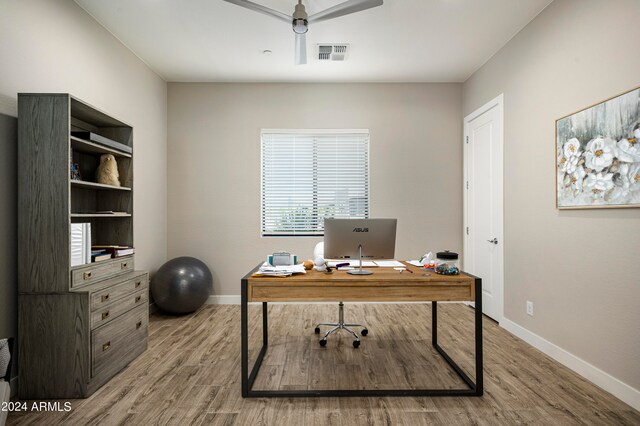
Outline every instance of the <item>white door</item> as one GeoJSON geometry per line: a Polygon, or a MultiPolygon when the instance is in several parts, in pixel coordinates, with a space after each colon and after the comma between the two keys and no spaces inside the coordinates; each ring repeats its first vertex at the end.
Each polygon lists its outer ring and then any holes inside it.
{"type": "Polygon", "coordinates": [[[464,263],[463,270],[482,278],[483,313],[497,321],[501,321],[503,313],[503,96],[501,95],[465,118],[464,163],[465,175],[464,190],[465,196],[464,263]]]}

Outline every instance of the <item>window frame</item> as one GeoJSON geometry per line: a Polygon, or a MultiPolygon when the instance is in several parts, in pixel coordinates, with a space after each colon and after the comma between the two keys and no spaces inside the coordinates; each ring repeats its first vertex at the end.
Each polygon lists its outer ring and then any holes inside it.
{"type": "MultiPolygon", "coordinates": [[[[368,218],[372,217],[371,212],[372,203],[371,188],[370,182],[372,170],[371,153],[371,133],[369,129],[261,129],[260,134],[260,151],[259,160],[260,164],[259,181],[259,195],[260,199],[259,222],[259,232],[260,238],[324,238],[324,229],[322,234],[293,233],[289,234],[265,234],[262,227],[264,206],[263,199],[263,192],[264,186],[263,177],[264,159],[263,135],[268,134],[283,134],[306,135],[358,134],[362,134],[367,136],[366,148],[368,156],[367,167],[368,172],[366,178],[368,209],[368,218]]],[[[313,203],[317,203],[316,199],[313,203]]]]}

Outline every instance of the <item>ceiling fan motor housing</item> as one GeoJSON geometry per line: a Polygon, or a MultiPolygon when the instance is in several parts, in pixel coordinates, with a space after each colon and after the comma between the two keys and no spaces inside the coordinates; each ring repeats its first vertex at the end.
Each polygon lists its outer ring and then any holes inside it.
{"type": "Polygon", "coordinates": [[[304,4],[300,2],[295,6],[295,10],[293,14],[293,20],[292,24],[294,33],[303,34],[308,31],[308,15],[306,12],[304,4]]]}

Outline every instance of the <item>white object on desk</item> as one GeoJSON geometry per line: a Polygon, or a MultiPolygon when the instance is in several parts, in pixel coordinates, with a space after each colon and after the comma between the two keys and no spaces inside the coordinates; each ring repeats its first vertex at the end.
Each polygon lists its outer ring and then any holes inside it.
{"type": "Polygon", "coordinates": [[[375,264],[379,267],[400,267],[404,268],[405,266],[404,264],[396,260],[374,260],[375,264]]]}
{"type": "MultiPolygon", "coordinates": [[[[359,260],[355,259],[345,259],[343,260],[328,260],[328,266],[330,267],[334,267],[338,264],[345,263],[349,263],[349,266],[354,267],[359,267],[359,260]]],[[[366,261],[362,260],[362,266],[365,267],[375,267],[377,266],[375,262],[373,261],[366,261]]]]}
{"type": "Polygon", "coordinates": [[[319,257],[322,258],[324,258],[324,242],[319,242],[315,247],[313,253],[313,258],[315,259],[319,257]]]}
{"type": "Polygon", "coordinates": [[[259,269],[256,275],[272,276],[290,276],[294,274],[306,274],[306,270],[304,269],[304,265],[300,264],[301,265],[272,266],[266,261],[259,269]]]}

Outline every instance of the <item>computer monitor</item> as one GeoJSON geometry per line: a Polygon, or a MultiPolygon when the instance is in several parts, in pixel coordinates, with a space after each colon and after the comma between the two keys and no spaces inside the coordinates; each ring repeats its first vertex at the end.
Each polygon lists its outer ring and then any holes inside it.
{"type": "MultiPolygon", "coordinates": [[[[326,259],[393,259],[395,255],[395,248],[397,219],[324,219],[324,254],[326,259]]],[[[372,272],[362,270],[361,265],[359,274],[369,274],[372,272]]],[[[348,272],[357,273],[352,271],[348,272]]]]}

